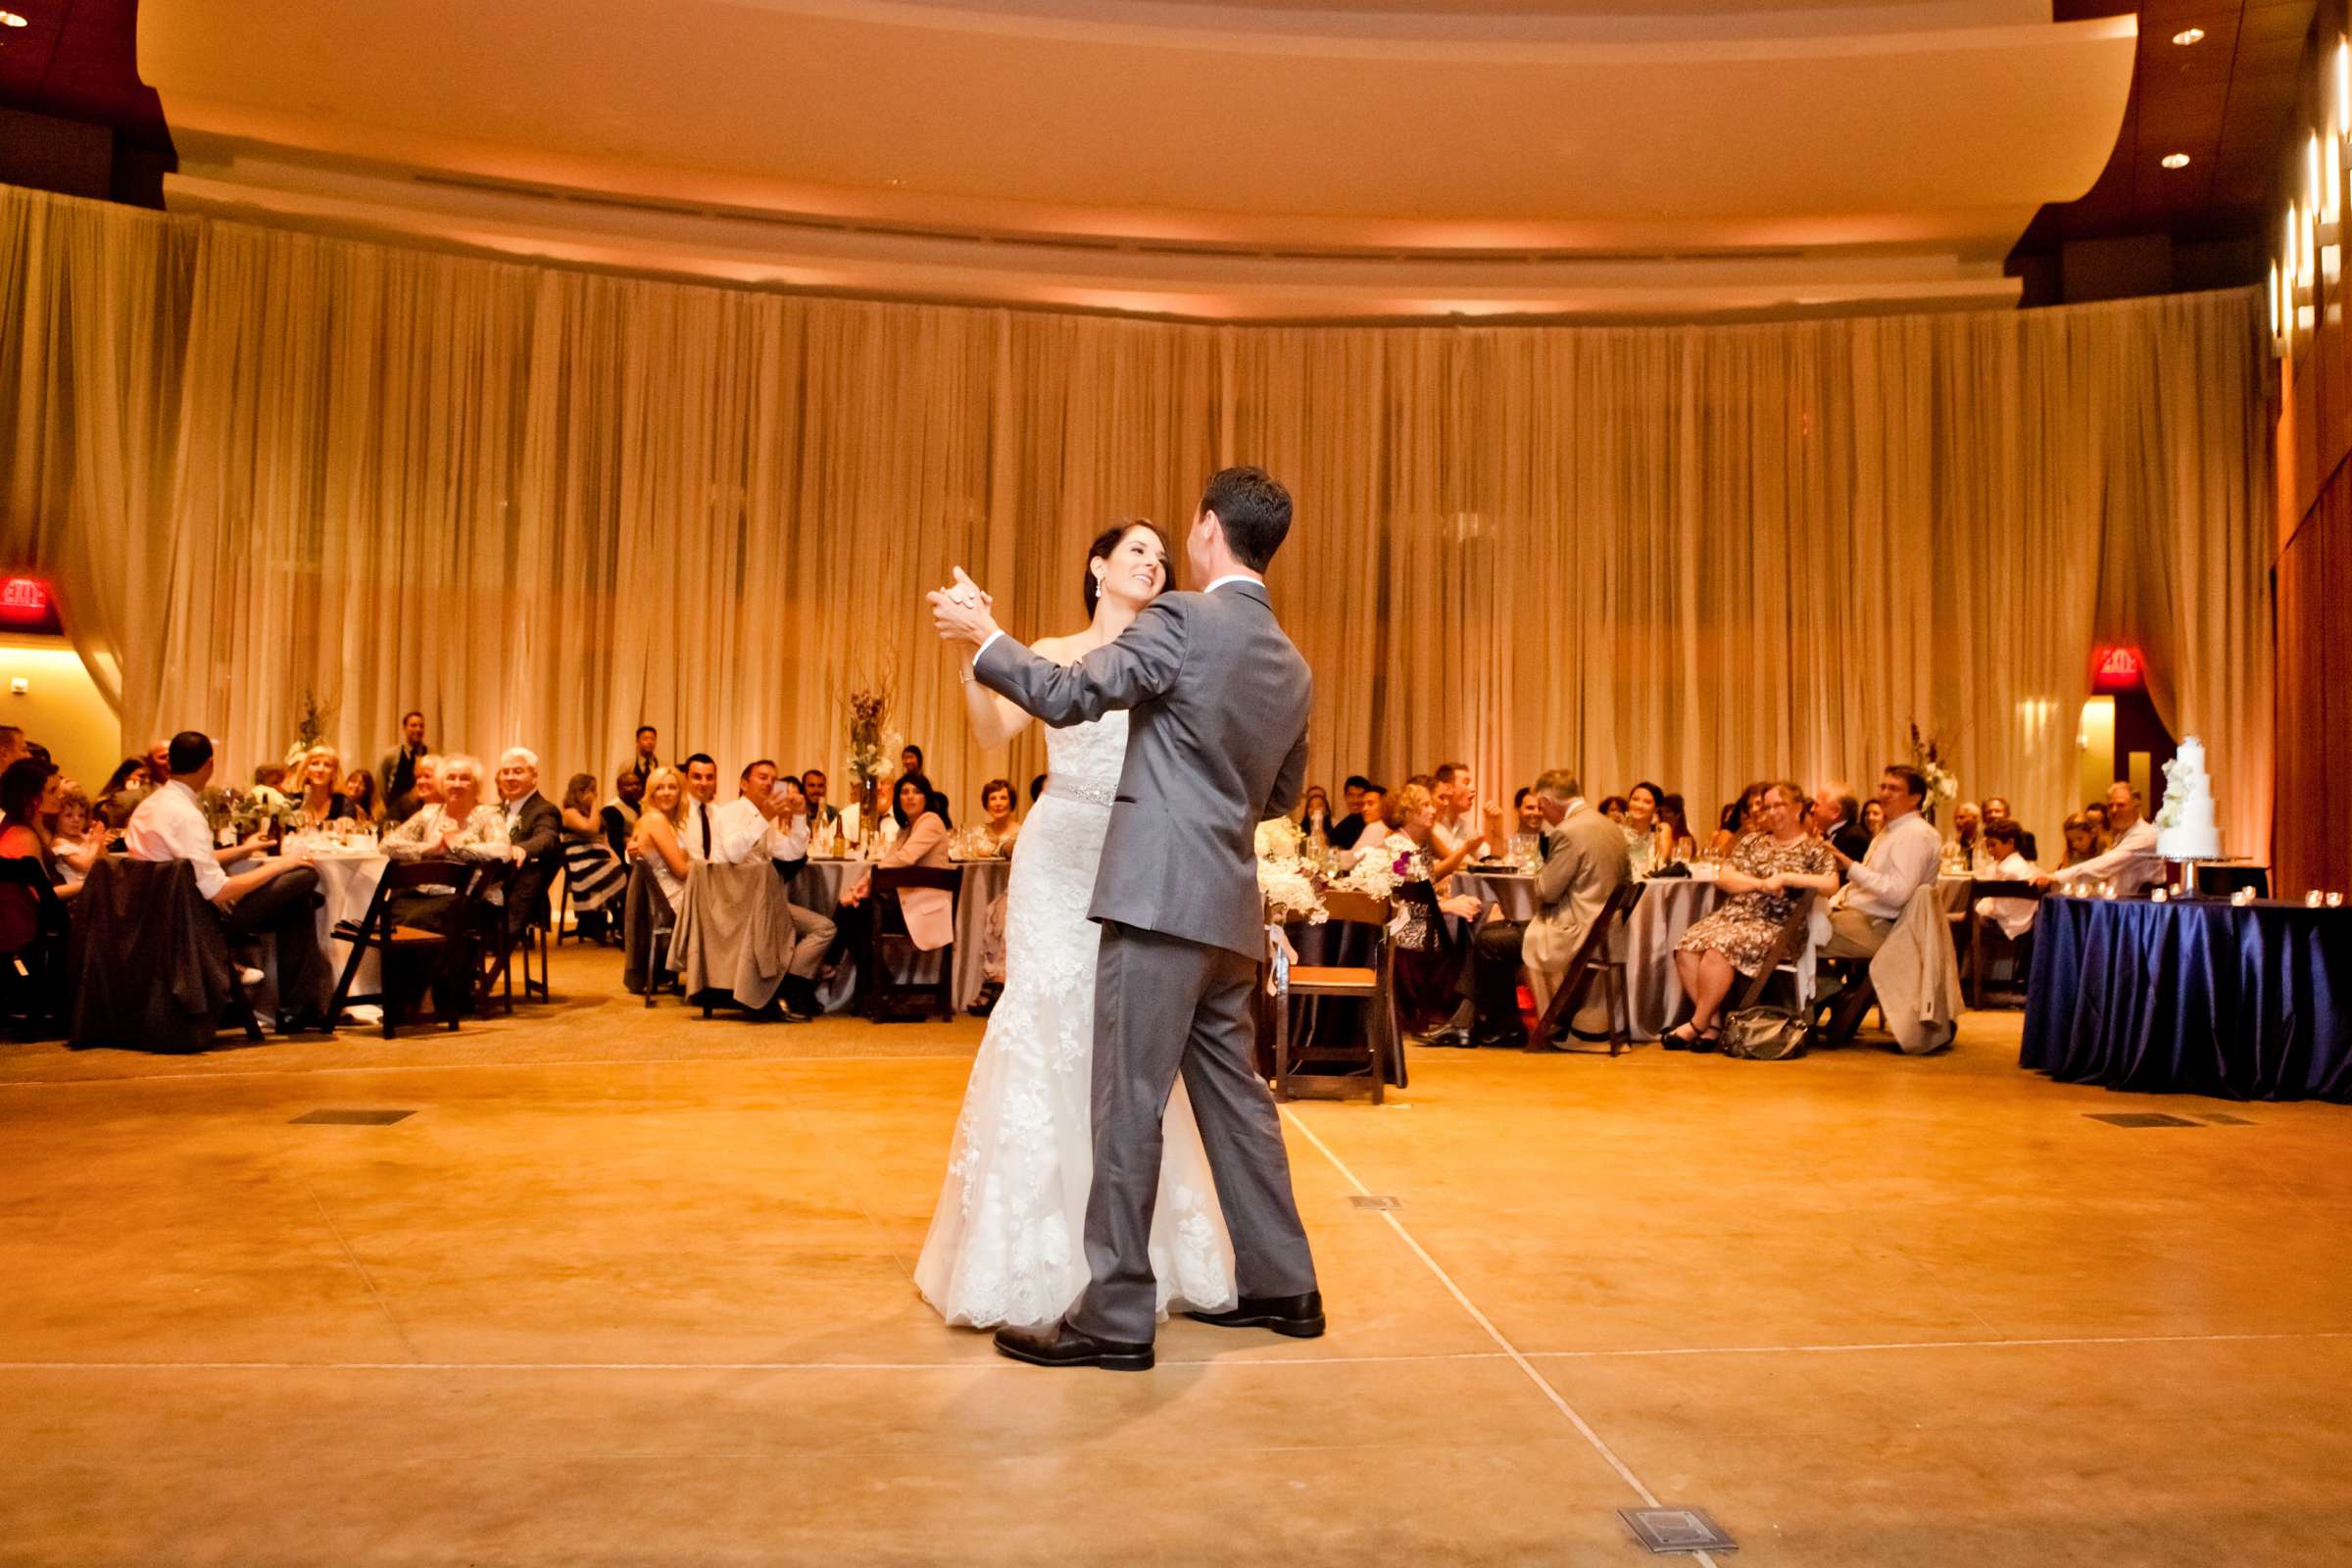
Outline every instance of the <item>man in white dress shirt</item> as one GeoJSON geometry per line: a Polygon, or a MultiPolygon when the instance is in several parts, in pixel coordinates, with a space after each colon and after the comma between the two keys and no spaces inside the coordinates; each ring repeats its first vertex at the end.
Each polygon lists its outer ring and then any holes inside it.
{"type": "Polygon", "coordinates": [[[188,860],[193,866],[198,890],[213,907],[231,943],[270,935],[274,941],[279,984],[279,1030],[327,1029],[332,981],[317,931],[318,877],[308,854],[262,858],[252,867],[231,875],[226,867],[262,856],[269,838],[259,833],[237,845],[217,848],[198,797],[216,770],[214,747],[204,733],[186,730],[169,741],[170,780],[142,801],[125,825],[125,845],[130,858],[146,861],[188,860]]]}
{"type": "Polygon", "coordinates": [[[684,763],[685,797],[682,803],[684,818],[678,835],[681,847],[690,858],[708,861],[723,858],[715,853],[718,843],[717,832],[712,813],[718,782],[717,764],[708,754],[695,753],[684,763]]]}
{"type": "Polygon", "coordinates": [[[2043,885],[2073,881],[2114,882],[2118,897],[2134,897],[2165,878],[2165,866],[2158,853],[2158,828],[2144,816],[2144,800],[2137,789],[2124,780],[2110,785],[2107,808],[2109,830],[2113,837],[2109,850],[2081,862],[2042,874],[2035,879],[2043,885]]]}
{"type": "MultiPolygon", "coordinates": [[[[716,863],[754,863],[763,860],[776,864],[781,875],[795,871],[808,858],[810,829],[799,782],[780,778],[774,761],[762,759],[748,764],[740,776],[738,798],[710,811],[713,839],[707,858],[716,863]]],[[[814,980],[838,931],[833,920],[797,905],[787,904],[795,933],[793,953],[780,993],[783,1013],[789,1018],[814,1017],[820,1010],[814,980]]]]}
{"type": "Polygon", "coordinates": [[[1483,832],[1478,810],[1473,770],[1467,762],[1453,761],[1441,764],[1435,771],[1433,787],[1440,812],[1432,826],[1442,858],[1450,855],[1466,842],[1483,832]]]}
{"type": "Polygon", "coordinates": [[[1847,881],[1832,902],[1830,938],[1818,949],[1820,957],[1866,959],[1878,954],[1912,896],[1936,877],[1941,854],[1940,836],[1921,812],[1927,791],[1926,776],[1908,765],[1896,764],[1885,769],[1876,794],[1885,815],[1885,825],[1860,860],[1830,845],[1847,881]]]}

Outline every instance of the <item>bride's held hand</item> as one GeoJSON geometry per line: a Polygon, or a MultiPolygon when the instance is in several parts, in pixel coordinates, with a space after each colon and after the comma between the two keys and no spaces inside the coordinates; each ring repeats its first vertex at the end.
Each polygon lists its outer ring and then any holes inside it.
{"type": "Polygon", "coordinates": [[[999,630],[993,616],[993,597],[974,583],[961,567],[956,566],[951,584],[926,595],[931,607],[936,630],[943,641],[968,641],[976,647],[984,643],[999,630]]]}

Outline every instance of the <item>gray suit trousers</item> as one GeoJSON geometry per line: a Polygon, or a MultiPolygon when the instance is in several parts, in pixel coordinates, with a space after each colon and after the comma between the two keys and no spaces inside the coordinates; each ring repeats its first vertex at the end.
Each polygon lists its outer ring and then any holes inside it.
{"type": "Polygon", "coordinates": [[[1251,1000],[1257,966],[1235,952],[1104,921],[1098,966],[1092,1098],[1094,1171],[1083,1236],[1092,1281],[1066,1315],[1071,1326],[1099,1339],[1143,1345],[1154,1337],[1156,1288],[1148,1249],[1161,1165],[1162,1112],[1182,1072],[1235,1248],[1237,1289],[1245,1298],[1298,1296],[1317,1289],[1310,1250],[1296,1207],[1278,1112],[1254,1062],[1251,1000]]]}

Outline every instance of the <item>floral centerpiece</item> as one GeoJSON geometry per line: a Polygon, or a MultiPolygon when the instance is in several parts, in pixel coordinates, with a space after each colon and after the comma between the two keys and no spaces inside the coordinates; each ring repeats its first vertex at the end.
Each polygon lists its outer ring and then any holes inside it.
{"type": "Polygon", "coordinates": [[[299,802],[269,786],[244,787],[208,787],[199,799],[208,822],[217,835],[224,829],[240,841],[271,825],[284,826],[296,822],[301,814],[299,802]]]}
{"type": "Polygon", "coordinates": [[[1935,819],[1937,806],[1957,799],[1958,787],[1956,777],[1943,760],[1937,740],[1924,734],[1914,719],[1909,725],[1910,763],[1928,780],[1928,794],[1923,806],[1923,813],[1932,823],[1935,819]]]}
{"type": "Polygon", "coordinates": [[[848,767],[861,797],[861,814],[870,820],[881,814],[880,791],[904,748],[903,737],[888,725],[888,710],[893,696],[887,678],[872,686],[851,692],[847,700],[850,713],[848,767]]]}
{"type": "Polygon", "coordinates": [[[336,711],[334,705],[320,705],[314,691],[306,687],[303,692],[297,722],[297,736],[284,755],[283,762],[297,795],[302,789],[301,769],[311,750],[322,742],[336,711]]]}
{"type": "Polygon", "coordinates": [[[1302,835],[1296,824],[1278,817],[1261,823],[1256,832],[1258,882],[1267,904],[1269,922],[1319,924],[1329,919],[1323,894],[1337,890],[1387,900],[1402,884],[1429,879],[1428,861],[1419,848],[1400,835],[1393,835],[1380,844],[1366,846],[1345,871],[1329,874],[1300,860],[1302,835]]]}

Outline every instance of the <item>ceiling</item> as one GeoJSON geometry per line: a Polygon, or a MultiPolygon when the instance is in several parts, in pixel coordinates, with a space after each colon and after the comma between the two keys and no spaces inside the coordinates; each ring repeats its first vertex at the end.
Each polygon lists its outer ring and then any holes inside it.
{"type": "MultiPolygon", "coordinates": [[[[0,0],[33,22],[0,42],[0,101],[176,142],[180,169],[164,186],[171,207],[636,270],[845,292],[1245,319],[1451,316],[1653,318],[2008,303],[2020,292],[2002,264],[2025,231],[2126,185],[2151,76],[2131,17],[2050,19],[2047,0],[1931,0],[1826,7],[1783,0],[1388,0],[1155,4],[1133,0],[416,0],[400,7],[333,7],[298,0],[0,0]]],[[[2264,6],[2244,13],[2249,71],[2277,58],[2264,6]]],[[[2202,201],[2234,191],[2217,158],[2202,201]]]]}
{"type": "MultiPolygon", "coordinates": [[[[2038,215],[2021,241],[2020,251],[2046,249],[2065,241],[2161,233],[2188,243],[2266,236],[2278,199],[2278,171],[2298,101],[2299,72],[2315,11],[2313,0],[2272,0],[2250,5],[2228,0],[2148,0],[2140,9],[2139,56],[2133,90],[2108,165],[2081,200],[2051,206],[2038,215]],[[2167,171],[2160,160],[2175,152],[2190,155],[2187,167],[2167,171]],[[2189,45],[2176,45],[2172,38],[2193,28],[2205,35],[2189,45]]],[[[2117,0],[2060,0],[2060,15],[2088,15],[2117,9],[2117,0]]]]}

